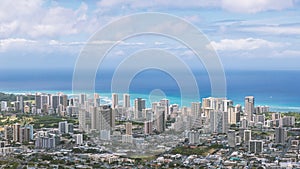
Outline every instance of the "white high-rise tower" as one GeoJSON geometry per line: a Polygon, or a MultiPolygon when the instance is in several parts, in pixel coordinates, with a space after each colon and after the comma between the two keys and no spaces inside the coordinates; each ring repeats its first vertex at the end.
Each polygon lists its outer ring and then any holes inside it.
{"type": "Polygon", "coordinates": [[[248,122],[252,121],[252,117],[255,109],[254,108],[254,97],[252,96],[246,96],[245,99],[245,107],[244,111],[246,115],[247,113],[247,118],[248,122]]]}
{"type": "Polygon", "coordinates": [[[130,106],[130,95],[128,94],[123,94],[123,107],[125,108],[129,108],[130,106]]]}
{"type": "Polygon", "coordinates": [[[118,94],[114,93],[112,95],[112,107],[113,109],[117,107],[118,105],[118,94]]]}

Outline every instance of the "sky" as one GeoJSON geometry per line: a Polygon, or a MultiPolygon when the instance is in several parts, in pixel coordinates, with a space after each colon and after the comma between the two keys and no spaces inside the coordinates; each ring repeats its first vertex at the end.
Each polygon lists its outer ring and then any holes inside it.
{"type": "MultiPolygon", "coordinates": [[[[89,0],[83,1],[77,0],[73,1],[43,0],[24,0],[18,1],[0,0],[0,70],[4,71],[13,70],[48,70],[73,69],[77,58],[85,44],[94,33],[109,23],[127,15],[144,12],[156,12],[165,13],[177,16],[186,20],[194,25],[207,36],[220,58],[225,70],[300,70],[300,0],[294,0],[199,0],[105,0],[95,1],[89,0]]],[[[126,56],[139,49],[153,47],[172,50],[176,54],[184,57],[188,60],[190,55],[194,55],[186,49],[175,49],[176,43],[163,37],[151,36],[152,37],[143,36],[129,39],[124,43],[112,50],[106,63],[116,63],[118,57],[126,56]]]]}

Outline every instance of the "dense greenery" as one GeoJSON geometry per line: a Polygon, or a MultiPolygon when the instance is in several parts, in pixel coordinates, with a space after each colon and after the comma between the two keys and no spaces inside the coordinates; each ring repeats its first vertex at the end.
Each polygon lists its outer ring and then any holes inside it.
{"type": "Polygon", "coordinates": [[[68,123],[78,124],[78,120],[73,118],[69,118],[57,116],[46,115],[48,116],[33,116],[33,122],[29,123],[32,124],[33,124],[34,128],[58,128],[58,123],[62,121],[68,121],[68,123]]]}
{"type": "Polygon", "coordinates": [[[12,94],[7,94],[0,92],[0,101],[16,101],[16,95],[12,94]]]}
{"type": "Polygon", "coordinates": [[[9,125],[16,124],[14,123],[19,123],[23,125],[28,124],[32,124],[34,128],[56,128],[58,127],[58,123],[62,121],[66,121],[69,123],[73,123],[74,125],[78,124],[78,120],[74,118],[57,116],[55,115],[47,115],[43,116],[35,115],[17,115],[16,118],[13,118],[9,116],[6,116],[0,117],[0,126],[9,125]]]}
{"type": "Polygon", "coordinates": [[[0,164],[1,168],[7,169],[5,168],[10,169],[16,169],[19,165],[19,163],[12,161],[2,161],[1,159],[0,164]]]}
{"type": "Polygon", "coordinates": [[[183,146],[177,147],[171,151],[172,154],[176,154],[189,155],[207,155],[207,153],[208,153],[215,150],[216,149],[222,148],[222,145],[219,145],[216,144],[212,145],[208,147],[201,147],[189,148],[191,147],[183,146]]]}
{"type": "MultiPolygon", "coordinates": [[[[0,93],[0,101],[5,101],[10,102],[15,101],[17,100],[17,96],[19,95],[12,94],[8,94],[1,92],[0,93]]],[[[33,95],[23,95],[23,99],[24,101],[27,100],[34,100],[35,98],[35,96],[33,95]]]]}

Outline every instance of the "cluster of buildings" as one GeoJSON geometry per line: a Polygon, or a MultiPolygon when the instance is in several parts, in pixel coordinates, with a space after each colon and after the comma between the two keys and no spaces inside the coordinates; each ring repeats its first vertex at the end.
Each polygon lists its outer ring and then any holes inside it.
{"type": "MultiPolygon", "coordinates": [[[[170,104],[169,99],[162,99],[156,102],[150,103],[151,107],[146,107],[146,100],[141,98],[131,99],[129,94],[122,94],[123,99],[119,100],[119,94],[113,93],[110,104],[101,104],[101,99],[99,95],[95,94],[91,97],[85,94],[74,95],[70,97],[62,93],[54,94],[56,95],[48,94],[38,93],[34,95],[35,101],[23,100],[22,96],[18,96],[16,101],[9,104],[13,106],[8,107],[6,102],[1,101],[1,111],[7,111],[11,110],[38,115],[52,115],[69,116],[78,119],[78,125],[74,130],[74,125],[65,121],[58,122],[58,128],[37,129],[33,130],[33,125],[24,125],[16,124],[4,127],[4,141],[20,143],[27,143],[32,142],[35,149],[44,149],[48,150],[61,148],[61,141],[68,141],[74,145],[85,145],[89,142],[105,147],[108,152],[117,152],[122,155],[153,154],[168,152],[178,145],[191,146],[202,146],[221,145],[225,148],[219,153],[221,154],[218,158],[220,165],[231,165],[236,165],[239,163],[233,159],[243,159],[245,163],[249,162],[249,158],[270,159],[276,154],[281,160],[288,162],[297,162],[298,157],[299,137],[300,129],[295,128],[296,120],[294,116],[288,116],[281,113],[269,113],[269,106],[255,106],[255,98],[252,96],[246,96],[244,101],[244,106],[237,104],[235,105],[233,101],[226,98],[217,98],[213,97],[203,98],[201,102],[192,102],[189,107],[176,104],[170,104]],[[87,142],[83,140],[83,133],[89,135],[91,139],[87,142]],[[65,140],[64,136],[70,136],[71,140],[65,140]],[[244,154],[238,157],[233,154],[244,154]],[[226,151],[226,155],[222,154],[226,151]]],[[[208,157],[196,156],[197,161],[207,162],[208,159],[214,159],[212,164],[215,162],[216,158],[208,157]]],[[[2,152],[13,151],[9,147],[1,144],[0,148],[2,152]]],[[[273,166],[280,166],[279,162],[273,166]]]]}
{"type": "Polygon", "coordinates": [[[11,142],[15,142],[22,143],[27,142],[27,143],[33,140],[33,126],[31,125],[27,125],[21,126],[23,125],[16,123],[18,124],[4,126],[4,137],[7,141],[11,142]]]}

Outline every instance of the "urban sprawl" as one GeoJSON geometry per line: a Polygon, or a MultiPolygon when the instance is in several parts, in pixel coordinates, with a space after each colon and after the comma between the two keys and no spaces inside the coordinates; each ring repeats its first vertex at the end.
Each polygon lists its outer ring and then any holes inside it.
{"type": "Polygon", "coordinates": [[[235,105],[233,101],[226,98],[217,98],[213,97],[203,98],[201,102],[193,102],[188,106],[180,106],[176,104],[170,104],[170,100],[163,99],[150,103],[151,107],[146,107],[146,100],[142,98],[131,99],[129,94],[119,94],[113,93],[109,102],[105,102],[97,93],[90,95],[85,94],[67,95],[62,93],[52,94],[43,93],[29,94],[10,94],[0,93],[1,110],[0,119],[0,167],[5,168],[300,168],[299,153],[300,114],[292,112],[284,113],[270,111],[268,106],[256,106],[254,96],[245,96],[244,105],[235,105]]]}

